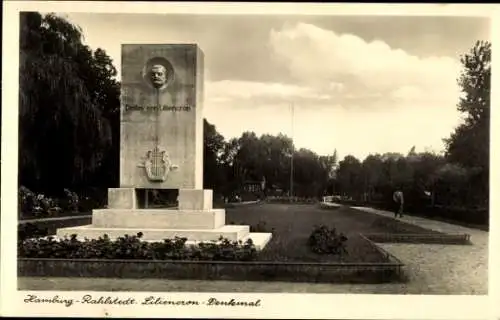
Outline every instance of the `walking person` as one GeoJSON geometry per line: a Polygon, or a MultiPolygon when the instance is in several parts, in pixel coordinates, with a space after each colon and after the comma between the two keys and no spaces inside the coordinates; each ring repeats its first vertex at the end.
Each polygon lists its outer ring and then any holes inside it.
{"type": "Polygon", "coordinates": [[[404,199],[403,192],[399,190],[397,190],[393,193],[394,209],[395,218],[399,217],[398,216],[402,218],[403,216],[403,211],[404,199]]]}

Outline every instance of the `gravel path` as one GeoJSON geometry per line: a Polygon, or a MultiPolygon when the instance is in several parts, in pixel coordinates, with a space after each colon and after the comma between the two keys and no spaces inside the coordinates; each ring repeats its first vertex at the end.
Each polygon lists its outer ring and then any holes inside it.
{"type": "MultiPolygon", "coordinates": [[[[471,236],[472,245],[404,244],[378,244],[383,248],[393,254],[408,266],[410,280],[405,289],[406,293],[449,294],[488,294],[488,232],[447,223],[413,216],[403,216],[402,221],[420,226],[424,228],[449,234],[465,233],[471,236]]],[[[393,213],[371,208],[353,207],[353,209],[372,213],[393,218],[393,213]]]]}

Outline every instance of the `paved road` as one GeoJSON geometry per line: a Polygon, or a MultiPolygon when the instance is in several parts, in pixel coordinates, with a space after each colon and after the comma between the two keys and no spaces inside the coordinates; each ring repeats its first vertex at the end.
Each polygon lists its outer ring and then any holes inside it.
{"type": "MultiPolygon", "coordinates": [[[[409,266],[411,282],[404,284],[379,284],[375,285],[323,284],[268,282],[203,281],[193,280],[174,280],[95,279],[63,278],[19,278],[19,290],[51,290],[158,291],[166,292],[170,291],[231,292],[276,292],[299,293],[360,293],[399,294],[487,294],[488,279],[487,275],[488,247],[488,232],[457,226],[442,222],[416,217],[404,217],[406,221],[427,228],[440,231],[466,233],[470,234],[473,245],[469,246],[451,245],[399,244],[380,244],[383,248],[395,255],[409,266]]],[[[382,215],[391,215],[391,213],[367,208],[352,209],[352,214],[361,211],[382,215]]],[[[281,212],[293,211],[290,205],[262,205],[271,206],[281,212]]],[[[304,209],[314,210],[313,206],[300,205],[304,209]]],[[[331,210],[331,214],[335,214],[335,210],[331,210]]]]}

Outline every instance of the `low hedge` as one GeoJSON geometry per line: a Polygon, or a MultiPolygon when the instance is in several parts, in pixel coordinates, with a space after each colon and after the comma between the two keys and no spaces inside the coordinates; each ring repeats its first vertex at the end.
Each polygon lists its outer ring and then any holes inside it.
{"type": "Polygon", "coordinates": [[[407,281],[404,272],[404,265],[400,263],[359,264],[349,263],[301,263],[285,262],[251,261],[242,262],[234,261],[186,261],[174,260],[170,261],[148,260],[97,260],[81,259],[77,260],[63,259],[34,259],[20,258],[18,262],[18,276],[23,277],[93,277],[132,279],[179,279],[251,281],[278,281],[316,283],[353,283],[364,284],[399,283],[407,281]]]}

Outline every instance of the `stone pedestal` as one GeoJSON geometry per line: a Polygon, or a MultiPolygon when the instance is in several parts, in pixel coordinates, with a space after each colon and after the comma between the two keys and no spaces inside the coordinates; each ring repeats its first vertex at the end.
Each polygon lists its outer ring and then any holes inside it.
{"type": "Polygon", "coordinates": [[[178,237],[186,237],[189,244],[207,241],[217,241],[222,237],[232,241],[245,241],[250,238],[258,249],[264,248],[271,238],[271,233],[251,233],[249,227],[244,225],[225,225],[225,209],[212,209],[213,190],[197,190],[183,189],[179,190],[179,205],[177,209],[159,209],[137,208],[137,191],[132,188],[109,189],[108,209],[93,209],[91,225],[57,229],[57,237],[62,238],[76,234],[78,239],[96,239],[106,234],[111,240],[126,235],[132,236],[142,231],[144,241],[161,241],[178,237]]]}

